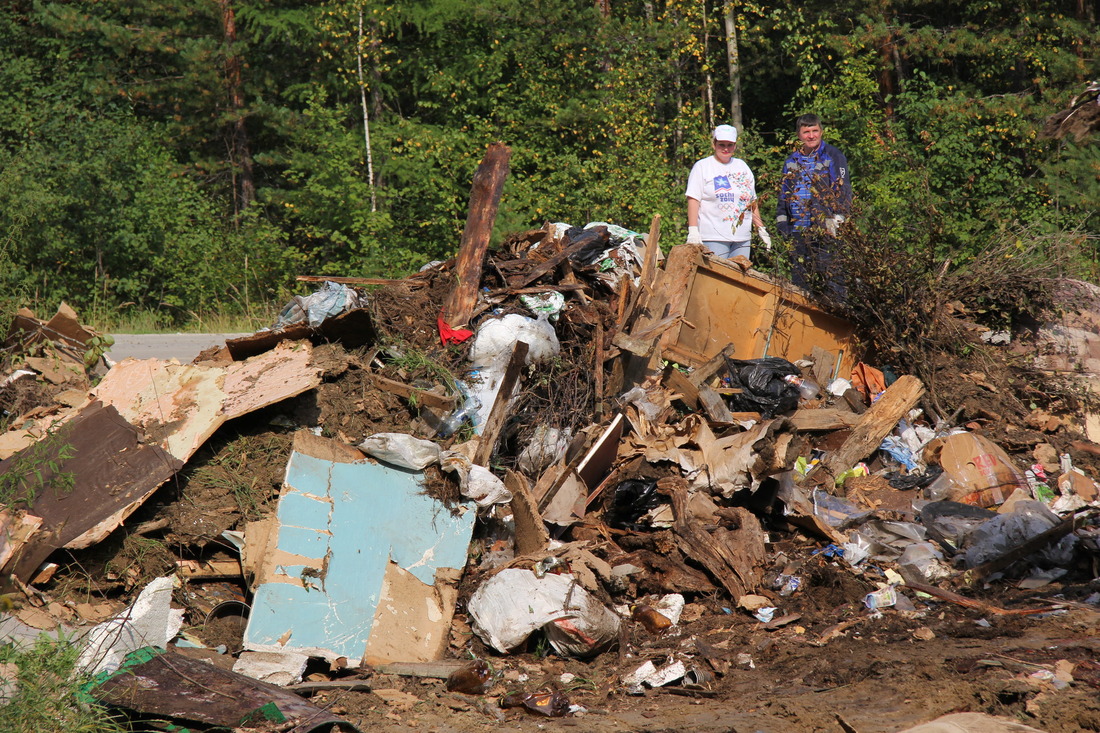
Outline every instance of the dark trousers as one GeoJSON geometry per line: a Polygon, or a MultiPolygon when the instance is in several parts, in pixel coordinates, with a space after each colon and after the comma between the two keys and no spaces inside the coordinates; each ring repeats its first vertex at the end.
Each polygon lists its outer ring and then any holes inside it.
{"type": "Polygon", "coordinates": [[[791,280],[793,284],[816,294],[826,294],[840,302],[845,302],[847,295],[847,287],[844,274],[835,262],[833,248],[839,244],[838,240],[824,232],[802,230],[791,235],[792,259],[791,280]]]}

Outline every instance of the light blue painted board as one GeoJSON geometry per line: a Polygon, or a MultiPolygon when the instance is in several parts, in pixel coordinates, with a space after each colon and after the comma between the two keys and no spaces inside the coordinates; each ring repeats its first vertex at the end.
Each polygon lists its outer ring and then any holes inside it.
{"type": "Polygon", "coordinates": [[[289,560],[277,570],[304,581],[306,586],[268,580],[256,590],[244,639],[246,649],[301,651],[324,650],[358,661],[369,639],[385,570],[390,559],[426,584],[433,585],[437,568],[461,568],[465,565],[475,512],[467,506],[455,517],[440,503],[422,493],[423,474],[373,463],[336,463],[295,452],[287,465],[286,491],[278,507],[278,551],[307,558],[300,566],[289,560]],[[323,567],[327,556],[325,578],[301,577],[304,567],[323,567]],[[291,636],[285,646],[277,643],[289,631],[291,636]]]}

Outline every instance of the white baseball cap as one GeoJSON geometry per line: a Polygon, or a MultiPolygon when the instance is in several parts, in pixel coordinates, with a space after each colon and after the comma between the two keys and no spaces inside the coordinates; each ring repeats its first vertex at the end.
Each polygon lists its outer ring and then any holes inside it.
{"type": "Polygon", "coordinates": [[[737,131],[735,127],[723,124],[716,127],[713,133],[713,139],[717,141],[722,141],[735,143],[737,140],[737,131]]]}

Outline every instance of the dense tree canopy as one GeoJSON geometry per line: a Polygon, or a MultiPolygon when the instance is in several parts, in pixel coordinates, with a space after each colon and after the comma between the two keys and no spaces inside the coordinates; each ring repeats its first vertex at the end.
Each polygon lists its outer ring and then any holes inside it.
{"type": "Polygon", "coordinates": [[[808,110],[826,120],[826,138],[847,152],[864,223],[885,228],[915,251],[959,261],[983,246],[992,231],[1019,224],[1097,234],[1098,146],[1041,138],[1042,123],[1099,75],[1096,6],[1076,0],[963,0],[863,0],[791,2],[500,0],[191,0],[13,0],[0,9],[0,290],[48,305],[63,298],[78,305],[170,307],[179,313],[256,298],[283,298],[296,274],[399,275],[454,253],[463,225],[472,174],[488,144],[499,139],[514,150],[496,232],[503,233],[554,221],[609,221],[644,232],[653,214],[665,217],[665,241],[679,241],[684,231],[683,185],[692,162],[708,152],[708,129],[733,118],[736,102],[744,125],[739,153],[755,171],[765,212],[773,208],[779,168],[793,141],[792,119],[808,110]]]}

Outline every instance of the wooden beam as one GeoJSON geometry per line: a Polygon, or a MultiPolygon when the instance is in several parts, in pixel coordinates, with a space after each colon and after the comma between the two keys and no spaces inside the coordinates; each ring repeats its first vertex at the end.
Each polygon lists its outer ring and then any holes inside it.
{"type": "Polygon", "coordinates": [[[670,364],[666,369],[663,378],[664,385],[673,392],[680,395],[679,399],[691,409],[697,409],[699,402],[699,389],[688,377],[670,364]]]}
{"type": "Polygon", "coordinates": [[[823,408],[819,409],[798,409],[789,418],[792,425],[796,430],[807,432],[828,431],[851,428],[860,422],[861,416],[850,411],[830,408],[823,408]]]}
{"type": "Polygon", "coordinates": [[[333,282],[338,284],[351,285],[387,285],[397,283],[407,283],[412,278],[406,279],[374,278],[358,277],[344,277],[309,275],[300,275],[295,278],[300,282],[333,282]]]}
{"type": "Polygon", "coordinates": [[[720,371],[725,369],[727,365],[726,361],[726,357],[734,358],[735,350],[735,345],[729,344],[717,354],[705,363],[694,370],[690,376],[690,380],[697,386],[703,386],[720,371]]]}
{"type": "Polygon", "coordinates": [[[376,375],[370,376],[378,388],[424,405],[437,409],[449,411],[454,408],[456,400],[455,396],[443,396],[431,391],[414,387],[401,382],[376,375]]]}
{"type": "Polygon", "coordinates": [[[504,183],[509,171],[510,148],[502,143],[492,143],[473,177],[468,215],[457,259],[455,285],[444,303],[443,319],[452,329],[466,325],[476,305],[483,267],[498,209],[504,183]]]}
{"type": "Polygon", "coordinates": [[[601,404],[603,399],[604,385],[604,333],[602,321],[598,320],[595,326],[594,365],[595,404],[596,416],[597,422],[601,417],[600,413],[602,409],[601,404]]]}
{"type": "Polygon", "coordinates": [[[517,341],[501,381],[495,400],[479,438],[479,444],[473,460],[476,465],[487,466],[498,441],[501,430],[507,417],[507,411],[513,390],[524,366],[530,345],[522,341],[517,341]]]}
{"type": "Polygon", "coordinates": [[[698,388],[698,399],[703,408],[711,420],[717,422],[730,423],[734,422],[733,416],[727,405],[719,394],[711,388],[701,384],[698,388]]]}
{"type": "Polygon", "coordinates": [[[833,480],[838,475],[877,450],[883,439],[895,428],[897,424],[917,403],[925,392],[922,382],[914,376],[904,375],[894,382],[878,400],[862,415],[845,442],[838,450],[830,452],[808,476],[803,483],[816,485],[825,483],[828,489],[834,489],[833,480]]]}
{"type": "Polygon", "coordinates": [[[661,225],[661,215],[657,214],[652,218],[649,234],[647,238],[640,279],[643,287],[652,289],[656,279],[661,225]]]}

